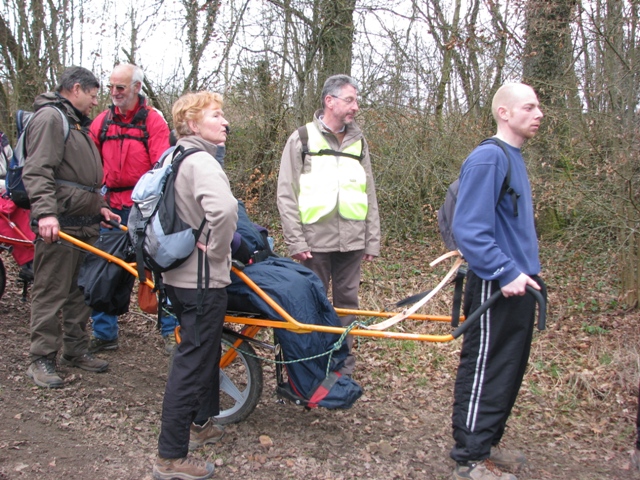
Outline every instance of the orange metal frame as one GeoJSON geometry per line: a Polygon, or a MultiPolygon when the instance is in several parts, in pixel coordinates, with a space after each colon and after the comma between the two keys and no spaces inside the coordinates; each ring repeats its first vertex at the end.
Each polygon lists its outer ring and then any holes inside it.
{"type": "MultiPolygon", "coordinates": [[[[346,328],[301,323],[295,319],[283,308],[270,297],[241,270],[233,266],[232,271],[282,317],[285,321],[227,315],[225,318],[225,322],[243,325],[256,328],[242,334],[252,337],[262,328],[282,328],[300,333],[321,332],[341,335],[345,332],[346,328]]],[[[366,337],[435,342],[448,342],[455,339],[451,334],[438,335],[374,330],[369,330],[365,328],[354,328],[347,333],[350,335],[366,337]]],[[[128,263],[63,232],[59,232],[60,238],[118,265],[137,277],[138,273],[134,263],[128,263]]],[[[336,308],[337,315],[351,315],[368,317],[391,318],[399,314],[396,312],[387,312],[360,310],[352,310],[336,308]]],[[[449,322],[452,317],[446,316],[412,314],[405,317],[410,320],[425,321],[449,322]]],[[[145,279],[143,283],[152,288],[154,287],[153,280],[145,279]]]]}
{"type": "MultiPolygon", "coordinates": [[[[284,328],[301,334],[313,332],[321,332],[341,335],[345,333],[346,328],[301,323],[295,319],[283,308],[270,297],[241,270],[233,266],[232,271],[282,317],[285,321],[239,316],[227,315],[224,320],[229,323],[244,325],[241,331],[242,335],[253,339],[262,328],[284,328]]],[[[452,334],[438,335],[423,334],[377,330],[370,330],[366,328],[353,328],[347,333],[350,335],[366,337],[435,342],[448,342],[455,339],[452,334]]],[[[448,316],[427,315],[414,313],[410,314],[405,313],[358,310],[335,308],[336,313],[341,316],[350,315],[391,319],[396,318],[424,321],[449,322],[452,318],[448,316]]],[[[135,263],[129,263],[63,232],[59,232],[59,238],[120,266],[136,277],[138,273],[135,263]]],[[[235,348],[230,348],[221,358],[220,367],[225,369],[237,356],[235,348]]],[[[0,242],[19,244],[32,243],[27,240],[1,237],[0,242]]],[[[154,282],[147,278],[143,282],[149,287],[154,288],[154,282]]],[[[237,347],[245,340],[238,338],[234,343],[233,347],[237,347]]],[[[175,332],[179,342],[179,326],[175,332]]],[[[119,227],[126,231],[126,227],[119,227]]]]}

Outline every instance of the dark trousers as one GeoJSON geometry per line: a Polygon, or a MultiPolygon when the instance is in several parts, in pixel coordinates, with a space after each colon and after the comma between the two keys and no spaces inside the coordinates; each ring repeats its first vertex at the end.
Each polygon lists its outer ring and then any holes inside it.
{"type": "MultiPolygon", "coordinates": [[[[80,356],[88,351],[88,338],[86,327],[91,309],[84,303],[84,295],[79,289],[77,283],[78,274],[85,257],[86,252],[62,240],[58,243],[47,244],[42,241],[36,241],[33,271],[35,276],[32,291],[31,316],[31,341],[30,350],[31,360],[55,354],[63,346],[63,353],[69,356],[80,356]]],[[[93,244],[97,237],[79,238],[86,243],[93,244]]]]}
{"type": "MultiPolygon", "coordinates": [[[[359,309],[358,293],[361,274],[361,264],[365,250],[358,250],[349,252],[312,252],[313,258],[302,262],[304,266],[316,273],[323,283],[326,294],[331,281],[333,304],[336,308],[359,309]]],[[[339,373],[351,375],[355,368],[355,358],[352,352],[354,339],[353,335],[347,335],[346,340],[349,349],[349,353],[339,373]]],[[[341,326],[349,326],[355,319],[355,315],[340,316],[341,326]]]]}
{"type": "MultiPolygon", "coordinates": [[[[470,327],[464,336],[455,386],[452,421],[455,444],[449,455],[457,462],[478,461],[489,457],[491,447],[499,443],[504,433],[506,424],[519,391],[528,361],[532,337],[536,304],[533,295],[526,295],[507,298],[502,297],[470,327]]],[[[484,281],[469,270],[465,292],[464,313],[468,315],[475,310],[499,288],[498,282],[484,281]]]]}
{"type": "Polygon", "coordinates": [[[640,449],[640,385],[639,388],[638,407],[636,425],[637,429],[636,446],[637,449],[640,449]]]}
{"type": "Polygon", "coordinates": [[[176,348],[172,367],[168,377],[163,404],[161,429],[158,445],[159,455],[164,458],[180,458],[187,457],[191,423],[195,420],[217,415],[219,411],[219,366],[222,330],[226,310],[227,296],[225,289],[209,289],[203,299],[203,314],[196,315],[196,302],[197,290],[178,288],[167,285],[167,293],[180,323],[181,342],[176,348]],[[201,345],[197,346],[196,334],[201,345]]]}

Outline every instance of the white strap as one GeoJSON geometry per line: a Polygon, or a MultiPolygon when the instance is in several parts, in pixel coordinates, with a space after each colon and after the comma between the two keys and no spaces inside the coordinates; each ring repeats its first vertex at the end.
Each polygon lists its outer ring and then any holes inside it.
{"type": "Polygon", "coordinates": [[[443,255],[429,264],[432,267],[444,260],[451,257],[456,256],[458,257],[449,271],[437,286],[426,296],[416,303],[410,308],[403,310],[402,312],[387,320],[374,325],[369,326],[368,329],[375,330],[384,330],[405,319],[414,313],[438,293],[449,281],[456,273],[458,269],[462,264],[464,260],[458,251],[452,251],[443,255]]]}

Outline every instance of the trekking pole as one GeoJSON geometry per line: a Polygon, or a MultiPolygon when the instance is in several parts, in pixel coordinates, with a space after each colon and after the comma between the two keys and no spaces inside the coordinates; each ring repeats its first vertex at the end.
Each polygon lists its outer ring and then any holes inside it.
{"type": "Polygon", "coordinates": [[[102,220],[106,223],[110,225],[115,228],[125,231],[125,232],[129,230],[128,229],[127,226],[121,224],[114,220],[102,220]]]}
{"type": "MultiPolygon", "coordinates": [[[[453,338],[457,338],[466,332],[473,322],[477,320],[481,316],[502,296],[502,291],[498,290],[491,295],[483,304],[468,317],[465,320],[462,325],[455,330],[452,334],[453,338]]],[[[540,331],[544,330],[546,326],[546,303],[542,293],[531,286],[527,284],[526,291],[534,296],[535,299],[538,304],[538,319],[537,326],[540,331]]]]}
{"type": "Polygon", "coordinates": [[[16,232],[21,238],[31,244],[33,244],[33,242],[27,238],[27,237],[17,225],[6,216],[2,213],[0,211],[0,218],[4,220],[5,220],[12,230],[16,232]]]}

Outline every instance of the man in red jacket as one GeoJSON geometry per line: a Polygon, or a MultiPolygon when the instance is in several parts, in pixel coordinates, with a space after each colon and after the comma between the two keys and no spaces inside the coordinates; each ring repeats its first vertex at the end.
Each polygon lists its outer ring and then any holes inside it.
{"type": "MultiPolygon", "coordinates": [[[[132,203],[131,196],[133,188],[141,176],[153,167],[162,154],[169,146],[169,128],[161,113],[148,105],[145,97],[140,94],[145,74],[140,67],[130,64],[118,64],[112,72],[108,86],[113,104],[110,108],[98,115],[91,124],[90,133],[102,157],[104,172],[103,191],[110,208],[122,218],[122,223],[126,225],[132,203]]],[[[118,325],[116,316],[94,311],[92,315],[94,335],[91,340],[90,352],[118,349],[118,325]]],[[[174,330],[176,317],[163,317],[162,334],[165,341],[165,349],[168,354],[175,344],[174,330]]]]}

